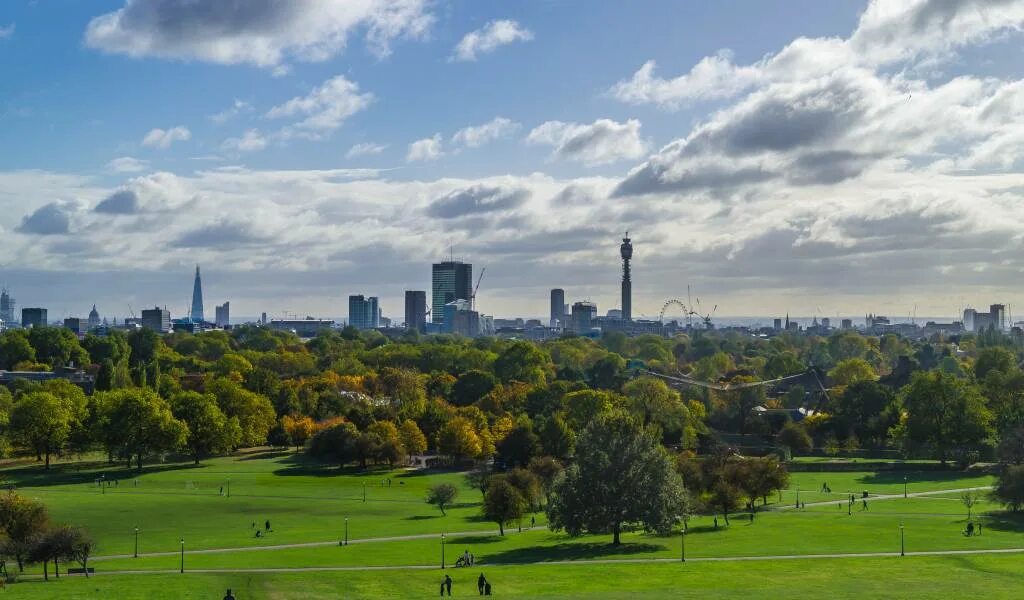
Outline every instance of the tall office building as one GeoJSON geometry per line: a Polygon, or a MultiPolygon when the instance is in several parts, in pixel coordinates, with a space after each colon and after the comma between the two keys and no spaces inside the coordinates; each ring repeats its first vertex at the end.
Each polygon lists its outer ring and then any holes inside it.
{"type": "Polygon", "coordinates": [[[101,326],[100,316],[97,309],[95,304],[94,304],[88,316],[87,324],[86,325],[88,330],[91,331],[101,326]]]}
{"type": "Polygon", "coordinates": [[[565,294],[563,289],[551,289],[550,296],[550,327],[555,328],[564,328],[566,324],[565,321],[565,294]]]}
{"type": "Polygon", "coordinates": [[[591,302],[583,301],[572,304],[571,321],[571,330],[578,334],[585,334],[590,332],[593,328],[593,321],[597,315],[597,305],[591,302]]]}
{"type": "Polygon", "coordinates": [[[153,309],[142,309],[141,324],[142,328],[150,329],[159,333],[168,333],[171,329],[171,323],[170,312],[165,308],[154,307],[153,309]]]}
{"type": "Polygon", "coordinates": [[[995,328],[1000,331],[1004,331],[1007,329],[1005,304],[994,304],[990,306],[990,319],[995,328]]]}
{"type": "Polygon", "coordinates": [[[0,293],[0,320],[2,320],[9,326],[14,326],[18,320],[15,310],[16,302],[10,295],[7,289],[5,287],[0,293]]]}
{"type": "Polygon", "coordinates": [[[204,321],[204,311],[202,286],[199,265],[196,265],[192,302],[190,317],[194,322],[200,322],[204,321]]]}
{"type": "Polygon", "coordinates": [[[444,306],[457,300],[471,300],[472,292],[472,264],[451,260],[432,264],[432,323],[439,324],[444,324],[444,306]]]}
{"type": "Polygon", "coordinates": [[[359,329],[376,329],[379,325],[379,314],[378,297],[372,297],[366,298],[362,295],[349,295],[349,313],[348,324],[359,329]]]}
{"type": "Polygon", "coordinates": [[[620,247],[620,253],[622,260],[621,306],[622,313],[621,318],[625,321],[631,321],[631,282],[630,263],[633,253],[633,248],[627,231],[620,247]]]}
{"type": "Polygon", "coordinates": [[[226,301],[223,305],[219,305],[215,307],[215,326],[225,328],[230,326],[230,303],[226,301]]]}
{"type": "Polygon", "coordinates": [[[427,311],[426,302],[426,292],[417,290],[407,290],[405,293],[405,325],[406,329],[413,330],[420,332],[425,332],[426,326],[426,315],[427,311]]]}
{"type": "Polygon", "coordinates": [[[21,322],[23,328],[38,327],[46,327],[48,324],[47,308],[23,308],[21,322]]]}

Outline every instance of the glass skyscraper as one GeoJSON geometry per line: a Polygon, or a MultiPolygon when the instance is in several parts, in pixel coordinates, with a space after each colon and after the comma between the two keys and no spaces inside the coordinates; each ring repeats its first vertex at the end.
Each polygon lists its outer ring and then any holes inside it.
{"type": "Polygon", "coordinates": [[[432,298],[431,309],[432,317],[431,321],[436,324],[444,324],[444,306],[456,300],[471,300],[472,292],[472,264],[451,260],[433,264],[432,269],[432,298]]]}

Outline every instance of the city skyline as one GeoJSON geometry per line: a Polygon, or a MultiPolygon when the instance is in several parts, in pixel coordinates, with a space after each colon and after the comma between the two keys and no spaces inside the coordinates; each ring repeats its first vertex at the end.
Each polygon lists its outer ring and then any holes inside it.
{"type": "Polygon", "coordinates": [[[94,302],[104,315],[167,305],[174,315],[187,315],[185,281],[196,262],[204,265],[208,300],[231,301],[235,315],[344,315],[349,294],[377,296],[386,316],[402,318],[405,290],[431,290],[429,264],[454,255],[487,271],[477,302],[479,313],[548,318],[551,288],[564,288],[567,303],[592,299],[603,313],[620,305],[621,275],[616,241],[627,229],[637,248],[631,267],[633,318],[651,317],[690,286],[721,316],[890,314],[959,317],[961,308],[1018,303],[1024,191],[1024,70],[1019,61],[1024,11],[1018,3],[956,2],[738,3],[728,8],[654,1],[639,12],[620,2],[564,3],[365,2],[356,10],[341,2],[294,2],[273,10],[242,2],[225,12],[219,45],[199,33],[174,37],[197,19],[196,3],[104,0],[47,12],[29,0],[12,0],[0,6],[0,58],[14,67],[0,85],[0,136],[19,142],[0,147],[0,281],[23,307],[46,306],[51,317],[84,316],[94,302]],[[268,42],[256,51],[257,28],[268,42]]]}

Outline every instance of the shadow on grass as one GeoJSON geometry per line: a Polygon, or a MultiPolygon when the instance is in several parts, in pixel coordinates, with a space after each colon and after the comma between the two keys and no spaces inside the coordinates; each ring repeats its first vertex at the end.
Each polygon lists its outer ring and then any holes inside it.
{"type": "Polygon", "coordinates": [[[910,487],[917,483],[951,482],[968,477],[976,477],[986,475],[983,473],[974,471],[970,472],[957,470],[952,467],[948,470],[930,471],[880,471],[867,474],[856,480],[866,485],[890,485],[903,484],[905,476],[910,487]]]}
{"type": "Polygon", "coordinates": [[[403,518],[403,520],[414,521],[434,520],[435,519],[441,518],[441,515],[415,515],[413,516],[408,516],[403,518]]]}
{"type": "Polygon", "coordinates": [[[621,557],[628,558],[651,554],[666,550],[666,546],[648,543],[624,543],[617,546],[613,546],[610,542],[571,543],[514,549],[487,555],[480,558],[480,563],[485,564],[546,562],[555,561],[596,559],[614,557],[621,557]]]}
{"type": "Polygon", "coordinates": [[[505,538],[497,534],[493,534],[491,535],[470,535],[454,537],[446,544],[455,546],[462,545],[468,545],[489,544],[503,542],[505,538]]]}
{"type": "Polygon", "coordinates": [[[298,454],[298,452],[287,449],[272,449],[251,453],[237,459],[239,461],[270,460],[298,454]]]}
{"type": "Polygon", "coordinates": [[[180,471],[201,468],[190,462],[145,465],[141,471],[127,467],[122,463],[109,463],[104,460],[79,463],[66,463],[54,465],[48,471],[42,464],[1,471],[5,484],[12,484],[22,487],[41,487],[77,484],[91,484],[102,476],[106,481],[129,480],[142,476],[173,471],[180,471]]]}
{"type": "Polygon", "coordinates": [[[1024,513],[999,512],[989,513],[984,520],[984,527],[988,529],[999,531],[1017,533],[1024,532],[1024,513]]]}

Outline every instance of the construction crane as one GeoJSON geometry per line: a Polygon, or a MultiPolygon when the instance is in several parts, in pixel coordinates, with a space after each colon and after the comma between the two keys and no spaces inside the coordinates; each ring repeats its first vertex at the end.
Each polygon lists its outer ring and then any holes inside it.
{"type": "Polygon", "coordinates": [[[483,277],[486,271],[486,267],[483,267],[479,275],[471,295],[470,304],[471,310],[476,311],[476,300],[477,292],[480,286],[483,277]]]}

